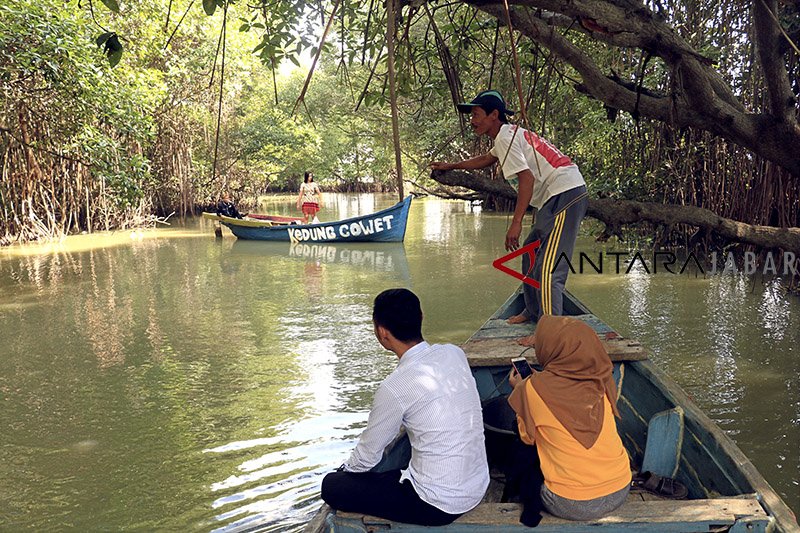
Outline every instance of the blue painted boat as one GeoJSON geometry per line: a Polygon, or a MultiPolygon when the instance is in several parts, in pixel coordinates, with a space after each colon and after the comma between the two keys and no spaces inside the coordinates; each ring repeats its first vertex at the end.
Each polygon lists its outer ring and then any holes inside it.
{"type": "MultiPolygon", "coordinates": [[[[647,359],[647,353],[639,342],[621,337],[593,314],[571,294],[564,293],[564,313],[585,321],[596,331],[612,359],[620,396],[618,402],[621,415],[618,430],[636,469],[644,471],[643,465],[661,475],[677,479],[690,489],[687,500],[666,500],[646,492],[632,491],[628,501],[609,516],[593,521],[567,521],[546,514],[535,532],[653,531],[658,532],[800,532],[796,519],[791,510],[729,437],[693,403],[674,381],[647,359]]],[[[337,512],[324,505],[305,527],[307,533],[327,532],[360,533],[382,530],[409,532],[521,532],[530,530],[519,522],[520,504],[501,501],[503,493],[502,473],[492,470],[491,483],[482,503],[450,525],[439,528],[427,528],[354,513],[337,512]]],[[[523,348],[516,343],[516,338],[532,334],[532,324],[510,325],[505,320],[525,308],[519,290],[462,346],[468,358],[482,401],[511,393],[507,379],[511,358],[519,356],[523,348]]],[[[490,465],[492,461],[491,442],[499,436],[487,427],[486,436],[490,465]]],[[[523,354],[533,364],[537,363],[531,349],[523,354]]]]}
{"type": "Polygon", "coordinates": [[[242,219],[231,218],[213,213],[203,213],[204,218],[216,220],[230,229],[238,239],[306,243],[349,242],[403,242],[412,197],[408,196],[404,200],[389,208],[370,214],[337,221],[312,224],[297,224],[295,219],[287,217],[249,216],[242,219]]]}

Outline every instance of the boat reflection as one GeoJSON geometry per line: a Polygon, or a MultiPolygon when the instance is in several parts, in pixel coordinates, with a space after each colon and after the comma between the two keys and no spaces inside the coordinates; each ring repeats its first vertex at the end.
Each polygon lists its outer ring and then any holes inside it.
{"type": "Polygon", "coordinates": [[[339,264],[348,265],[371,271],[396,273],[406,280],[410,277],[408,263],[403,243],[297,243],[248,241],[239,239],[232,244],[231,253],[235,255],[241,255],[271,257],[280,256],[324,264],[339,264]]]}

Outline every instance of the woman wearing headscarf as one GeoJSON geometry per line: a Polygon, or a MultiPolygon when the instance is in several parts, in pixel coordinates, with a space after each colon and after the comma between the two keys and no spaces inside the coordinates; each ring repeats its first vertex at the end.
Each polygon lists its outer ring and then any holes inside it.
{"type": "Polygon", "coordinates": [[[596,333],[584,322],[568,317],[545,315],[538,322],[534,337],[535,356],[543,369],[522,380],[513,368],[509,379],[514,390],[507,400],[516,413],[521,440],[536,447],[544,480],[540,490],[542,507],[553,515],[572,520],[591,520],[606,515],[624,503],[630,489],[631,475],[629,458],[618,434],[614,417],[619,415],[616,408],[617,390],[612,374],[612,364],[596,333]]]}

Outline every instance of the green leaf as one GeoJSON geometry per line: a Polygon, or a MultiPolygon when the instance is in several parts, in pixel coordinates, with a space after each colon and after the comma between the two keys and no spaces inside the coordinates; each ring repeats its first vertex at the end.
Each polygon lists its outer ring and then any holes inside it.
{"type": "Polygon", "coordinates": [[[122,51],[122,45],[119,40],[118,36],[114,32],[105,43],[105,52],[108,53],[116,51],[122,51]]]}
{"type": "Polygon", "coordinates": [[[119,62],[122,56],[123,46],[119,40],[118,36],[114,33],[105,41],[104,51],[108,58],[111,68],[115,67],[119,62]]]}
{"type": "Polygon", "coordinates": [[[245,23],[241,25],[239,29],[240,32],[245,32],[249,31],[251,26],[250,25],[249,23],[245,23]]]}
{"type": "Polygon", "coordinates": [[[95,41],[98,47],[104,45],[108,39],[114,35],[114,32],[106,32],[97,37],[95,41]]]}
{"type": "Polygon", "coordinates": [[[216,4],[215,0],[203,0],[203,7],[206,13],[206,14],[210,16],[214,14],[216,8],[216,4]]]}
{"type": "Polygon", "coordinates": [[[115,13],[119,13],[120,9],[117,0],[101,0],[104,5],[110,10],[115,13]]]}
{"type": "Polygon", "coordinates": [[[254,53],[260,50],[266,46],[267,45],[267,41],[265,39],[260,42],[252,51],[254,53]]]}
{"type": "Polygon", "coordinates": [[[119,62],[121,58],[122,54],[122,49],[118,49],[120,50],[111,51],[108,55],[109,63],[112,68],[116,66],[119,62]]]}

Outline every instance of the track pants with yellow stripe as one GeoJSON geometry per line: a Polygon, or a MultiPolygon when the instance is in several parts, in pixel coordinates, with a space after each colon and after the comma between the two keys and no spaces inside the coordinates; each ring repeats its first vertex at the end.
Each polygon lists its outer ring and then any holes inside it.
{"type": "Polygon", "coordinates": [[[563,308],[563,293],[569,269],[569,262],[560,256],[564,255],[570,261],[581,222],[587,212],[588,198],[586,187],[580,186],[552,197],[537,211],[533,227],[523,245],[527,245],[537,240],[541,240],[541,246],[536,250],[534,263],[531,267],[529,254],[522,254],[522,273],[539,282],[541,286],[537,289],[527,283],[523,284],[523,289],[526,308],[525,314],[535,322],[544,314],[561,315],[563,308]]]}

